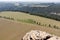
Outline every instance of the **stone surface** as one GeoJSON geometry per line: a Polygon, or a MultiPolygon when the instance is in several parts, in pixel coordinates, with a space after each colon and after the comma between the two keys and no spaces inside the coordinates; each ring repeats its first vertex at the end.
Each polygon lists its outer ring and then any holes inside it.
{"type": "Polygon", "coordinates": [[[48,33],[37,30],[31,30],[30,32],[26,33],[26,35],[21,39],[24,40],[60,40],[60,37],[55,36],[48,33]]]}

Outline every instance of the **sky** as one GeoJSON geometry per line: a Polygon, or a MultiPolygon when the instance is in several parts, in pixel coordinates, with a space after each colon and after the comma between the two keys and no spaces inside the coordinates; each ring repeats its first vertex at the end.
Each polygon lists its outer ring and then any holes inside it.
{"type": "Polygon", "coordinates": [[[2,1],[6,2],[17,1],[28,2],[60,2],[60,0],[0,0],[0,3],[2,1]]]}

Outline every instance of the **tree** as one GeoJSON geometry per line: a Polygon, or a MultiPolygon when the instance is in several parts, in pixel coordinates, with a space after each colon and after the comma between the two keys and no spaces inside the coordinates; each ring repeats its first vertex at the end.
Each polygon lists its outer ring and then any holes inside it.
{"type": "Polygon", "coordinates": [[[51,27],[50,23],[48,26],[51,27]]]}

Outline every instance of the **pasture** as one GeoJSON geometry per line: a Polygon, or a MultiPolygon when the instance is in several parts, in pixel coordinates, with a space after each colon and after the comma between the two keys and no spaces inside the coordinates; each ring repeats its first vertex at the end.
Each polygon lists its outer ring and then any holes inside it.
{"type": "Polygon", "coordinates": [[[26,33],[32,30],[39,30],[47,32],[53,35],[53,34],[59,36],[60,36],[60,29],[57,29],[49,27],[48,26],[50,24],[53,26],[54,25],[58,25],[56,26],[60,27],[60,22],[58,21],[57,21],[50,19],[42,17],[31,15],[26,13],[18,12],[4,11],[6,12],[0,12],[0,16],[3,18],[0,18],[0,40],[21,40],[21,39],[25,34],[26,33]],[[40,22],[42,24],[46,24],[47,26],[39,25],[36,24],[36,22],[40,22]],[[14,18],[14,20],[12,20],[4,19],[7,17],[14,18]]]}

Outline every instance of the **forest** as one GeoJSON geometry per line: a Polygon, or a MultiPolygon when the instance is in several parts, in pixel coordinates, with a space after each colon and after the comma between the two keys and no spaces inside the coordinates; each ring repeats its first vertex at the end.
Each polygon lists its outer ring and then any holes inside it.
{"type": "Polygon", "coordinates": [[[22,3],[18,2],[17,4],[20,4],[18,5],[15,4],[17,3],[0,3],[0,12],[3,11],[14,11],[25,12],[32,15],[42,16],[48,18],[60,21],[60,14],[59,16],[60,12],[60,3],[26,3],[20,2],[22,3]],[[33,8],[32,6],[33,4],[33,8]],[[36,8],[36,6],[37,6],[37,7],[36,8]],[[43,6],[43,7],[42,8],[42,6],[43,6]],[[46,7],[45,8],[45,6],[46,6],[46,7]],[[57,14],[54,14],[55,13],[57,14]],[[59,14],[58,15],[58,13],[59,13],[59,14]]]}

